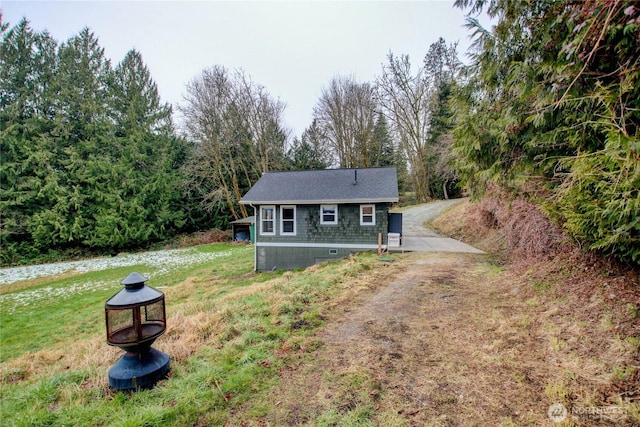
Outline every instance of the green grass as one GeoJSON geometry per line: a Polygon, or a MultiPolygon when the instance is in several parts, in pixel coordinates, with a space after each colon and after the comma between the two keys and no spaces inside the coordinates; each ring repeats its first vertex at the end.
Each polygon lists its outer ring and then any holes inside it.
{"type": "Polygon", "coordinates": [[[229,276],[251,267],[252,253],[250,248],[231,248],[227,245],[216,244],[195,248],[197,252],[213,253],[232,250],[232,255],[216,258],[212,264],[199,263],[186,268],[175,268],[165,274],[154,275],[157,268],[142,265],[116,268],[80,274],[60,280],[52,279],[36,286],[3,295],[5,297],[0,304],[0,341],[1,345],[0,363],[27,352],[33,352],[74,339],[82,340],[105,330],[104,319],[104,305],[107,299],[122,289],[120,281],[133,271],[140,271],[153,276],[153,280],[146,283],[157,288],[167,287],[180,282],[193,275],[200,276],[210,272],[213,267],[218,274],[229,276]],[[16,305],[15,301],[32,300],[28,305],[16,305]]]}
{"type": "MultiPolygon", "coordinates": [[[[171,374],[154,388],[134,393],[115,391],[107,386],[107,372],[112,362],[101,355],[111,349],[104,338],[104,302],[122,287],[119,283],[130,271],[148,271],[148,266],[127,267],[73,276],[19,288],[14,293],[28,293],[46,288],[75,290],[71,296],[39,300],[38,305],[11,309],[8,298],[2,300],[0,387],[2,426],[102,425],[140,426],[223,425],[241,409],[245,418],[256,420],[267,415],[270,406],[269,391],[279,380],[279,372],[293,356],[298,360],[315,347],[311,334],[324,323],[322,302],[336,292],[339,284],[359,274],[364,274],[377,261],[372,254],[360,255],[356,262],[340,262],[301,272],[253,273],[253,248],[224,245],[204,245],[198,251],[231,251],[230,255],[153,276],[148,285],[162,289],[166,294],[168,332],[153,345],[178,340],[177,348],[190,347],[190,354],[171,359],[171,374]],[[94,342],[96,348],[79,359],[72,358],[81,342],[94,342]],[[192,326],[177,326],[180,332],[170,333],[172,319],[195,320],[192,326]],[[107,283],[103,286],[80,289],[76,284],[96,280],[107,283]]],[[[350,410],[351,424],[368,425],[371,408],[366,404],[350,410]]],[[[328,422],[334,417],[325,414],[328,422]]]]}

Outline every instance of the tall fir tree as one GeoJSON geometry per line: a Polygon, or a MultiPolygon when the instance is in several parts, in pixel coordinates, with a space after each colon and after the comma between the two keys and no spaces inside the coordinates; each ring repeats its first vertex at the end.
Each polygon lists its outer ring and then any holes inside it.
{"type": "Polygon", "coordinates": [[[396,166],[398,161],[395,148],[389,130],[387,121],[383,114],[379,112],[377,115],[374,125],[372,138],[368,148],[370,153],[369,156],[372,166],[396,166]]]}
{"type": "Polygon", "coordinates": [[[27,20],[23,20],[10,30],[8,24],[2,25],[2,38],[0,48],[0,248],[0,261],[4,263],[16,263],[24,253],[35,255],[29,230],[30,217],[46,208],[40,190],[46,186],[52,160],[51,148],[45,135],[52,129],[50,123],[54,95],[52,87],[52,79],[56,72],[56,42],[46,32],[38,33],[31,28],[27,20]]]}
{"type": "Polygon", "coordinates": [[[85,238],[84,243],[90,246],[117,248],[134,245],[143,245],[146,241],[163,239],[183,225],[183,214],[180,208],[181,195],[176,184],[180,182],[178,159],[182,156],[176,152],[185,149],[174,135],[170,106],[160,102],[157,87],[139,52],[132,49],[116,67],[110,82],[109,102],[115,133],[107,142],[111,145],[97,161],[103,166],[96,169],[96,190],[102,193],[94,217],[95,221],[94,232],[85,238]]]}
{"type": "Polygon", "coordinates": [[[109,146],[113,127],[108,117],[107,103],[111,73],[110,62],[104,57],[104,49],[99,46],[98,38],[86,28],[60,46],[57,53],[58,67],[52,85],[57,94],[53,107],[53,120],[51,132],[43,137],[48,139],[53,155],[45,185],[41,190],[43,202],[47,208],[33,215],[30,221],[29,228],[36,246],[42,248],[74,246],[83,244],[94,228],[96,206],[101,197],[100,192],[96,187],[97,177],[108,165],[103,163],[102,155],[109,146]]]}
{"type": "Polygon", "coordinates": [[[330,149],[325,145],[324,140],[321,135],[321,130],[318,125],[317,120],[314,119],[311,124],[302,134],[300,139],[294,138],[292,146],[288,150],[287,155],[290,161],[290,169],[295,170],[305,170],[326,169],[332,164],[332,155],[330,149]]]}

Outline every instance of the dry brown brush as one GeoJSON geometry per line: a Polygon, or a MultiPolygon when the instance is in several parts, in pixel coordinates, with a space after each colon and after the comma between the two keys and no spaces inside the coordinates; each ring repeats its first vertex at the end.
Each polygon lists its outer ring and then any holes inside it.
{"type": "Polygon", "coordinates": [[[475,220],[481,227],[497,229],[506,242],[506,248],[514,257],[535,258],[548,258],[566,250],[567,241],[559,227],[552,224],[545,213],[541,211],[539,207],[530,202],[520,199],[511,199],[502,194],[497,194],[486,197],[470,208],[471,220],[475,220]]]}
{"type": "MultiPolygon", "coordinates": [[[[586,404],[596,400],[600,405],[640,402],[640,269],[626,265],[583,248],[552,223],[539,206],[521,199],[515,199],[494,193],[475,203],[463,202],[431,223],[440,231],[466,241],[486,251],[497,255],[506,268],[526,281],[530,286],[522,291],[522,295],[539,305],[540,316],[551,312],[561,328],[572,338],[568,341],[567,354],[580,355],[579,360],[582,366],[590,360],[606,361],[596,366],[614,366],[613,372],[608,371],[608,381],[590,381],[588,377],[571,381],[571,401],[586,404]],[[570,345],[572,339],[579,341],[575,348],[570,345]]],[[[596,376],[602,378],[603,371],[596,376]]]]}

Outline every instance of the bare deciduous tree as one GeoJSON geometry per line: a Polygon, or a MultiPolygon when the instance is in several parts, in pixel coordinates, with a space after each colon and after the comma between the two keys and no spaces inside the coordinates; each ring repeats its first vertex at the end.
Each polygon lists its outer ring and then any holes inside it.
{"type": "Polygon", "coordinates": [[[287,133],[282,124],[282,116],[285,106],[281,101],[272,99],[264,87],[255,83],[240,69],[230,73],[224,66],[214,66],[203,71],[201,75],[188,82],[185,103],[179,107],[184,117],[184,129],[194,144],[188,165],[191,184],[197,186],[203,197],[203,202],[208,209],[213,210],[225,205],[236,219],[248,215],[245,206],[237,203],[243,195],[263,173],[273,168],[282,168],[287,133]]]}
{"type": "Polygon", "coordinates": [[[373,86],[368,83],[357,83],[353,77],[334,77],[328,87],[324,88],[313,115],[338,160],[340,167],[365,167],[372,166],[368,146],[372,139],[377,110],[373,86]]]}
{"type": "Polygon", "coordinates": [[[442,123],[446,116],[448,97],[443,90],[450,88],[459,67],[455,44],[447,45],[444,39],[440,39],[431,45],[422,65],[414,74],[411,69],[411,64],[408,56],[404,55],[397,57],[389,53],[387,62],[383,67],[382,76],[377,79],[377,91],[378,101],[384,114],[389,118],[393,129],[403,147],[409,161],[410,173],[417,201],[422,202],[429,200],[432,196],[432,181],[446,162],[439,158],[444,154],[438,144],[440,137],[451,127],[442,123]]]}
{"type": "Polygon", "coordinates": [[[403,147],[409,161],[410,177],[413,182],[416,200],[420,202],[427,201],[430,196],[429,191],[428,148],[426,144],[431,113],[430,102],[432,88],[421,67],[415,75],[412,72],[409,57],[403,54],[399,59],[389,52],[388,63],[383,66],[383,71],[377,82],[378,96],[378,101],[389,120],[403,147]]]}

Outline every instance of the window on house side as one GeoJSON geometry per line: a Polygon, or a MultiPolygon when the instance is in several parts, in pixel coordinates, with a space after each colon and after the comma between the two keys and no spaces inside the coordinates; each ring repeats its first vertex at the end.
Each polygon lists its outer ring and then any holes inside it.
{"type": "Polygon", "coordinates": [[[260,209],[261,226],[260,233],[263,235],[275,235],[275,206],[262,206],[260,209]]]}
{"type": "Polygon", "coordinates": [[[338,224],[338,209],[337,205],[321,205],[320,210],[320,215],[321,219],[320,223],[324,225],[334,224],[338,224]]]}
{"type": "Polygon", "coordinates": [[[296,213],[295,206],[281,206],[281,235],[296,235],[296,213]]]}
{"type": "Polygon", "coordinates": [[[360,225],[375,225],[375,205],[360,205],[360,225]]]}

